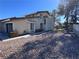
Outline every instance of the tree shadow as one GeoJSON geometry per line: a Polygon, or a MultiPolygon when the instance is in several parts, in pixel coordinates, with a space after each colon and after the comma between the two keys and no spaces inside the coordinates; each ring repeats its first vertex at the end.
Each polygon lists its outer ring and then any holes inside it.
{"type": "Polygon", "coordinates": [[[62,36],[60,37],[64,38],[65,41],[63,41],[64,43],[60,50],[60,53],[64,55],[65,58],[74,59],[79,59],[79,38],[77,37],[75,37],[75,40],[71,35],[70,37],[66,36],[62,36]]]}
{"type": "Polygon", "coordinates": [[[48,39],[38,40],[33,42],[29,42],[22,46],[22,48],[16,52],[7,57],[6,59],[63,59],[61,58],[66,59],[70,59],[74,58],[75,59],[79,59],[79,40],[78,39],[74,39],[70,36],[65,36],[65,34],[63,35],[62,36],[53,38],[53,37],[49,39],[47,38],[48,39]]]}

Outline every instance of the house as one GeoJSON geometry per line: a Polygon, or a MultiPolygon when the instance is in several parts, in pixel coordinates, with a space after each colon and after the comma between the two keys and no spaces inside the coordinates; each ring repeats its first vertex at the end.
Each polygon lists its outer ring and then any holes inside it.
{"type": "Polygon", "coordinates": [[[14,17],[0,20],[0,32],[10,33],[11,32],[15,32],[19,34],[20,35],[24,33],[32,33],[42,31],[48,31],[53,30],[54,23],[53,18],[48,11],[38,11],[38,12],[24,16],[25,17],[14,17]]]}

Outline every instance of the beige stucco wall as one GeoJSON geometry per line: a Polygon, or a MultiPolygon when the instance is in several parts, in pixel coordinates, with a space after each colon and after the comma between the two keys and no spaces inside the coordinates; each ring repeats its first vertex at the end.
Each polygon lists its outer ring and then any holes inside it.
{"type": "Polygon", "coordinates": [[[53,17],[50,17],[50,16],[46,18],[46,24],[44,24],[44,17],[36,18],[30,19],[34,21],[35,21],[35,29],[37,29],[35,30],[40,29],[40,23],[43,23],[43,28],[45,31],[52,30],[53,30],[54,26],[54,22],[53,17]]]}
{"type": "Polygon", "coordinates": [[[4,32],[5,30],[4,23],[1,22],[0,25],[0,32],[4,32]]]}
{"type": "Polygon", "coordinates": [[[30,33],[30,24],[27,20],[21,19],[19,20],[13,20],[5,23],[13,23],[13,30],[16,32],[18,32],[18,34],[23,34],[25,30],[27,33],[30,33]]]}
{"type": "MultiPolygon", "coordinates": [[[[36,29],[37,30],[40,29],[40,23],[43,23],[43,28],[45,31],[52,30],[53,30],[54,24],[53,18],[49,16],[50,17],[46,18],[46,24],[44,24],[44,17],[36,18],[31,18],[27,19],[29,18],[23,19],[18,19],[9,21],[4,24],[9,23],[13,23],[13,30],[16,32],[18,32],[18,34],[23,34],[25,30],[27,33],[31,33],[30,24],[30,23],[34,23],[34,33],[36,29]]],[[[6,32],[6,29],[5,30],[6,32]]]]}
{"type": "Polygon", "coordinates": [[[42,19],[41,18],[37,18],[36,20],[35,27],[36,30],[40,29],[40,23],[44,23],[42,19]]]}
{"type": "Polygon", "coordinates": [[[45,30],[47,31],[48,30],[53,30],[54,24],[53,18],[51,17],[50,17],[46,19],[46,26],[45,30]]]}
{"type": "Polygon", "coordinates": [[[41,18],[31,18],[27,19],[30,20],[34,21],[35,29],[35,30],[40,29],[40,23],[44,23],[43,19],[41,18]]]}

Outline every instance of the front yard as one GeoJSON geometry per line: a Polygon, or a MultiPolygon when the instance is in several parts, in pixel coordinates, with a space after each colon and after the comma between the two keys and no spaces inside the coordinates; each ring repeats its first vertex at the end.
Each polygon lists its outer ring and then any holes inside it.
{"type": "Polygon", "coordinates": [[[60,32],[57,33],[47,32],[45,33],[44,33],[36,35],[31,35],[27,37],[24,36],[18,39],[7,41],[0,42],[0,57],[7,59],[79,59],[79,39],[77,37],[73,37],[69,34],[65,34],[60,32]]]}

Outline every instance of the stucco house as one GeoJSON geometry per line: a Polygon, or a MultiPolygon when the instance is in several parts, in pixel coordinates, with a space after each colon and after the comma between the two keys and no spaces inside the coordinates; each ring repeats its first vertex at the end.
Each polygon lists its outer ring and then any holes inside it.
{"type": "Polygon", "coordinates": [[[32,33],[42,31],[48,31],[53,30],[54,23],[53,18],[48,11],[38,11],[38,12],[24,16],[25,17],[14,17],[0,20],[0,32],[10,33],[11,32],[17,32],[19,35],[25,33],[32,33]]]}

